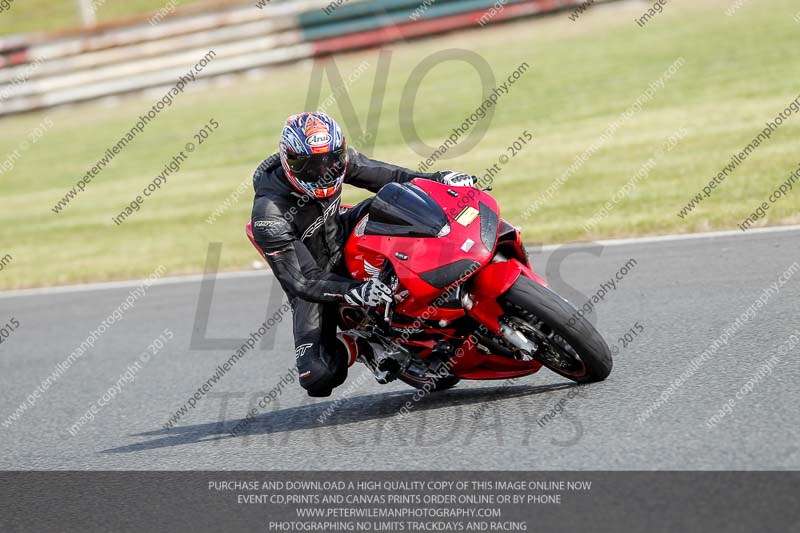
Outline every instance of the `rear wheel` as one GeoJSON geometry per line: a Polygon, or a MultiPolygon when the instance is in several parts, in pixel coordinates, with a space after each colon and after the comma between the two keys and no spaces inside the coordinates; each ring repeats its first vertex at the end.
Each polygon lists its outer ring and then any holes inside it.
{"type": "Polygon", "coordinates": [[[604,339],[589,321],[577,315],[576,310],[565,300],[552,291],[528,278],[520,277],[508,291],[497,300],[506,312],[500,319],[504,342],[521,357],[534,359],[556,373],[579,383],[586,383],[604,380],[610,373],[613,365],[610,351],[604,339]]]}

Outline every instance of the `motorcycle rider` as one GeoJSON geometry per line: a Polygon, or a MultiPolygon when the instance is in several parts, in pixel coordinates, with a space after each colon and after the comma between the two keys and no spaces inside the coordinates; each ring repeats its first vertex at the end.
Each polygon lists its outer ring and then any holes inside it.
{"type": "Polygon", "coordinates": [[[343,261],[343,247],[354,226],[368,211],[370,198],[347,210],[340,210],[340,199],[343,182],[377,193],[386,184],[392,182],[404,183],[418,177],[432,179],[453,186],[475,185],[476,179],[466,174],[444,171],[432,173],[417,173],[405,168],[373,160],[347,146],[343,132],[335,120],[321,112],[306,112],[288,117],[281,134],[279,152],[263,161],[256,170],[253,178],[255,193],[251,223],[254,243],[261,251],[292,305],[296,363],[301,386],[313,397],[325,397],[346,380],[348,368],[358,356],[359,345],[349,337],[336,335],[338,303],[346,302],[352,305],[374,307],[391,300],[390,288],[375,278],[362,283],[349,278],[343,261]]]}

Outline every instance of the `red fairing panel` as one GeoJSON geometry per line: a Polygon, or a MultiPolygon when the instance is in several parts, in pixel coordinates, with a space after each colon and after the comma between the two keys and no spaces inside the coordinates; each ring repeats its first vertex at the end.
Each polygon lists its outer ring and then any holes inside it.
{"type": "Polygon", "coordinates": [[[355,279],[364,280],[378,272],[385,257],[391,262],[404,289],[408,290],[413,300],[408,302],[409,307],[406,311],[426,306],[445,290],[434,287],[422,280],[420,274],[459,260],[469,260],[477,262],[476,271],[491,262],[495,247],[487,248],[481,240],[480,217],[462,217],[463,224],[456,219],[468,207],[478,210],[481,202],[498,214],[497,202],[488,194],[472,187],[454,187],[423,179],[415,179],[412,183],[425,191],[444,211],[450,224],[450,234],[437,238],[393,237],[363,234],[364,222],[357,224],[352,236],[348,240],[345,251],[348,270],[355,279]],[[450,196],[449,189],[459,193],[458,197],[450,196]],[[407,260],[401,260],[398,256],[407,256],[407,260]]]}
{"type": "Polygon", "coordinates": [[[502,309],[497,302],[497,298],[506,292],[521,274],[546,287],[547,283],[537,275],[526,265],[515,259],[511,259],[507,261],[492,263],[482,270],[473,280],[470,293],[473,303],[469,313],[472,317],[484,324],[494,333],[499,333],[499,317],[503,314],[502,309]]]}
{"type": "Polygon", "coordinates": [[[471,337],[457,350],[452,360],[451,372],[455,375],[464,379],[486,380],[491,379],[501,379],[525,376],[536,372],[543,366],[535,360],[521,361],[499,356],[482,354],[477,349],[475,339],[471,337]]]}

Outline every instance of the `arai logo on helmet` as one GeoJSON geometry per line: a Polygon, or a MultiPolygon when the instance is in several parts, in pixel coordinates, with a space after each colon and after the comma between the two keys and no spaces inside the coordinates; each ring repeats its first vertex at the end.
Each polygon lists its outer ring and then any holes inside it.
{"type": "Polygon", "coordinates": [[[326,132],[319,132],[308,136],[306,141],[309,146],[314,147],[318,147],[325,146],[330,144],[332,138],[330,134],[326,132]]]}

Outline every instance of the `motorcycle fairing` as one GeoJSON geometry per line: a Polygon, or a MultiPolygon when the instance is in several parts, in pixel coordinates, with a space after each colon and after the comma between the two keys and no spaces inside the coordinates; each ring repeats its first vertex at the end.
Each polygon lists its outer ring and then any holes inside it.
{"type": "MultiPolygon", "coordinates": [[[[395,221],[407,216],[420,214],[429,221],[428,234],[437,229],[438,237],[397,236],[413,227],[420,232],[419,225],[395,224],[389,231],[390,235],[377,235],[366,230],[359,236],[355,231],[346,244],[346,254],[348,269],[354,278],[363,280],[369,278],[368,267],[381,267],[385,258],[391,262],[403,288],[408,290],[414,302],[411,308],[427,306],[447,288],[464,280],[491,261],[499,228],[499,217],[497,202],[486,193],[471,187],[453,187],[429,180],[417,178],[409,184],[389,184],[382,190],[391,189],[375,209],[381,218],[380,224],[386,224],[386,219],[394,217],[395,221]],[[444,214],[446,224],[431,223],[444,214]],[[394,208],[386,207],[386,199],[392,202],[394,208]],[[428,198],[431,202],[420,200],[420,194],[428,198]],[[470,210],[477,212],[478,216],[470,217],[470,210]]],[[[371,208],[366,228],[387,228],[380,225],[372,225],[374,215],[371,208]]]]}

